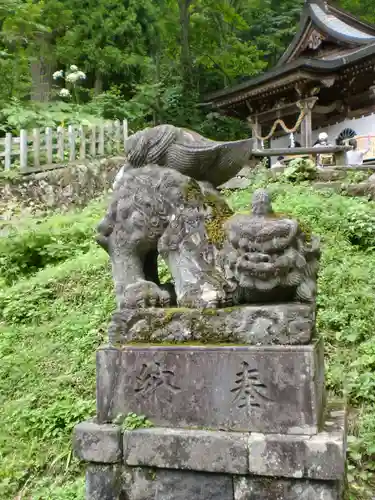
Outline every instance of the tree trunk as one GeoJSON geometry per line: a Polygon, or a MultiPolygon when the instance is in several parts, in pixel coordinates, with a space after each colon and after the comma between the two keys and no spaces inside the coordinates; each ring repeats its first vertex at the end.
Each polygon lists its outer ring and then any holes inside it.
{"type": "Polygon", "coordinates": [[[52,81],[53,65],[42,56],[40,56],[39,59],[32,61],[30,65],[32,84],[30,96],[32,101],[41,102],[49,102],[51,99],[52,85],[52,81]]]}
{"type": "Polygon", "coordinates": [[[187,90],[191,89],[192,81],[192,66],[190,50],[190,41],[189,37],[190,31],[190,15],[189,8],[193,0],[178,0],[180,19],[181,47],[180,62],[183,80],[184,89],[187,90]]]}
{"type": "Polygon", "coordinates": [[[103,89],[103,77],[100,71],[98,70],[96,70],[95,74],[95,78],[94,91],[95,95],[98,95],[102,93],[103,89]]]}
{"type": "Polygon", "coordinates": [[[32,57],[30,63],[31,78],[32,82],[30,97],[32,101],[43,102],[49,102],[51,99],[53,80],[52,76],[55,67],[54,60],[51,56],[53,53],[52,40],[51,36],[45,34],[36,37],[35,41],[32,45],[32,52],[39,55],[36,57],[32,57]]]}

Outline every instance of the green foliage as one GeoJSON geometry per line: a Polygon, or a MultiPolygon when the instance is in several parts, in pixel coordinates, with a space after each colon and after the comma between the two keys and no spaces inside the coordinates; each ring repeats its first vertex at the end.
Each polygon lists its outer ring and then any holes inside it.
{"type": "Polygon", "coordinates": [[[141,428],[148,428],[153,427],[153,425],[151,421],[147,419],[148,418],[143,415],[138,415],[134,413],[129,413],[124,419],[122,423],[122,428],[125,430],[133,430],[141,428]]]}
{"type": "Polygon", "coordinates": [[[90,215],[86,218],[84,213],[72,213],[68,215],[54,216],[53,221],[33,219],[24,227],[22,232],[16,229],[10,229],[7,238],[0,238],[0,281],[8,285],[15,281],[22,276],[27,276],[49,265],[53,265],[88,251],[94,242],[94,226],[100,211],[101,205],[99,204],[96,212],[91,208],[90,215]]]}
{"type": "Polygon", "coordinates": [[[3,77],[0,83],[0,131],[17,133],[20,128],[32,128],[93,121],[98,118],[129,118],[133,130],[154,123],[170,122],[176,125],[194,128],[210,137],[221,139],[240,138],[250,135],[248,129],[237,120],[224,118],[201,109],[198,104],[203,93],[231,84],[246,77],[257,75],[266,68],[288,43],[294,31],[301,5],[301,1],[278,3],[271,1],[261,3],[256,0],[223,1],[201,0],[181,0],[181,2],[145,0],[141,2],[120,3],[114,0],[91,1],[63,0],[8,1],[0,0],[0,67],[3,77]],[[87,77],[71,88],[76,105],[60,102],[38,105],[36,100],[49,101],[52,97],[69,100],[67,93],[61,94],[59,83],[50,78],[57,68],[65,74],[72,65],[77,65],[87,77]]]}
{"type": "Polygon", "coordinates": [[[290,162],[282,174],[280,180],[284,180],[288,182],[294,183],[298,183],[306,181],[314,180],[317,176],[318,172],[316,167],[313,161],[309,159],[301,158],[297,158],[290,161],[290,162]]]}
{"type": "MultiPolygon", "coordinates": [[[[352,410],[351,419],[355,424],[350,429],[352,437],[349,448],[350,490],[349,499],[366,500],[371,498],[370,492],[374,491],[375,479],[373,473],[375,469],[374,451],[375,431],[375,420],[372,409],[375,402],[375,345],[373,333],[373,312],[375,305],[375,261],[373,247],[367,245],[371,242],[372,222],[367,222],[375,208],[375,203],[353,198],[347,198],[331,192],[315,192],[312,187],[270,184],[275,211],[292,214],[305,225],[311,227],[313,232],[322,237],[323,251],[318,292],[318,330],[325,340],[326,360],[326,382],[330,390],[338,396],[347,398],[352,410]],[[363,218],[368,230],[360,234],[363,218]],[[357,232],[361,243],[351,241],[357,232]]],[[[233,194],[230,200],[232,207],[238,210],[249,205],[250,194],[247,190],[233,194]]],[[[257,182],[251,189],[267,183],[257,175],[257,182]]]]}
{"type": "Polygon", "coordinates": [[[372,173],[371,171],[365,172],[367,171],[348,171],[346,175],[345,180],[345,184],[351,184],[360,183],[368,179],[369,177],[372,173]]]}
{"type": "Polygon", "coordinates": [[[64,481],[62,485],[58,485],[62,478],[55,480],[56,485],[52,486],[47,485],[46,487],[41,486],[37,489],[33,495],[33,500],[45,500],[49,499],[58,500],[85,500],[85,482],[84,477],[80,477],[73,481],[69,481],[65,482],[64,481]]]}
{"type": "Polygon", "coordinates": [[[25,104],[18,99],[12,98],[0,111],[0,132],[11,132],[18,136],[20,129],[25,129],[30,130],[34,128],[55,127],[62,125],[92,125],[100,122],[101,114],[94,114],[93,110],[86,106],[78,106],[63,102],[47,104],[31,103],[25,104]]]}
{"type": "MultiPolygon", "coordinates": [[[[104,211],[103,202],[92,202],[88,208],[80,212],[54,215],[40,221],[26,220],[3,239],[22,255],[29,255],[24,243],[32,241],[35,254],[43,254],[37,243],[47,248],[44,267],[35,267],[32,272],[25,268],[19,269],[11,285],[0,287],[0,379],[2,383],[0,414],[2,425],[0,433],[0,498],[12,498],[21,491],[25,497],[62,499],[82,498],[81,466],[71,455],[71,431],[75,424],[93,415],[95,411],[95,350],[105,339],[108,320],[115,306],[110,267],[106,253],[92,242],[93,229],[104,211]],[[49,228],[58,246],[44,244],[49,228]],[[39,230],[44,237],[38,241],[39,230]]],[[[370,243],[372,229],[360,236],[361,244],[352,240],[353,234],[360,234],[361,220],[375,211],[375,203],[331,193],[317,192],[308,186],[270,183],[275,210],[292,214],[322,237],[323,253],[319,284],[318,307],[318,328],[325,341],[326,353],[326,379],[329,390],[340,397],[347,397],[351,410],[349,458],[350,499],[363,500],[371,498],[366,492],[374,488],[374,461],[375,421],[372,409],[375,403],[375,346],[373,334],[373,313],[375,305],[375,261],[370,243]]],[[[229,199],[235,210],[248,210],[251,190],[268,183],[261,168],[256,175],[250,191],[235,192],[229,199]]],[[[150,425],[145,417],[131,414],[126,417],[126,428],[150,425]]],[[[165,265],[159,264],[163,281],[169,277],[165,265]]]]}
{"type": "Polygon", "coordinates": [[[247,124],[242,121],[221,115],[218,113],[209,113],[201,122],[199,127],[195,129],[203,135],[217,140],[223,140],[223,141],[244,139],[249,137],[249,128],[247,124]]]}
{"type": "Polygon", "coordinates": [[[375,211],[370,209],[364,203],[359,209],[359,207],[355,210],[348,211],[347,218],[347,226],[345,232],[350,242],[362,249],[374,249],[375,245],[375,211]]]}

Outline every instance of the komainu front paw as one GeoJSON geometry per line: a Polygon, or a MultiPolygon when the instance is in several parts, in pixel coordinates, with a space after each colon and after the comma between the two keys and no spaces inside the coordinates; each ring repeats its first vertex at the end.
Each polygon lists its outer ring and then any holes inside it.
{"type": "Polygon", "coordinates": [[[180,307],[196,308],[201,309],[207,309],[224,307],[229,305],[227,296],[224,290],[219,287],[215,287],[208,283],[204,283],[200,285],[190,285],[184,292],[178,301],[180,307]]]}
{"type": "Polygon", "coordinates": [[[148,281],[139,281],[126,287],[124,294],[120,301],[120,310],[125,309],[155,307],[167,307],[170,302],[170,296],[168,292],[159,288],[155,283],[148,281]]]}

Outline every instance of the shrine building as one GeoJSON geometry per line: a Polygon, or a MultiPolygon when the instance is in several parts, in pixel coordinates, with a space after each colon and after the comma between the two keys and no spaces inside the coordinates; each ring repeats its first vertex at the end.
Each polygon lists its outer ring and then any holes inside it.
{"type": "Polygon", "coordinates": [[[301,16],[300,26],[291,43],[275,67],[266,73],[237,85],[215,92],[206,97],[206,104],[223,114],[246,120],[250,123],[258,148],[262,147],[265,141],[269,140],[269,148],[289,147],[295,139],[304,148],[313,146],[320,132],[327,132],[331,144],[344,144],[349,138],[356,137],[360,149],[367,145],[367,136],[371,136],[372,147],[365,159],[372,161],[375,157],[375,27],[332,5],[323,0],[306,0],[301,16]]]}

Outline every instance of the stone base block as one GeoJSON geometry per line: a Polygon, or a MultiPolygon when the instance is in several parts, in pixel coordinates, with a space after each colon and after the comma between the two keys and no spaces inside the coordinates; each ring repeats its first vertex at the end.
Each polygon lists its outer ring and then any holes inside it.
{"type": "Polygon", "coordinates": [[[328,482],[292,479],[285,480],[283,479],[242,477],[238,478],[234,478],[234,500],[342,500],[343,496],[342,482],[328,482]]]}
{"type": "Polygon", "coordinates": [[[155,344],[164,342],[175,343],[187,342],[218,343],[232,343],[254,345],[297,345],[306,344],[310,342],[315,331],[315,306],[296,303],[243,306],[220,309],[203,310],[182,308],[170,308],[128,309],[114,314],[109,329],[109,337],[111,345],[124,345],[132,342],[149,343],[155,344]]]}
{"type": "Polygon", "coordinates": [[[227,473],[241,475],[249,474],[259,476],[314,479],[319,480],[342,480],[345,474],[346,432],[345,412],[332,410],[328,415],[324,430],[315,436],[302,435],[296,436],[292,435],[228,432],[158,428],[142,429],[124,432],[123,459],[128,466],[142,466],[169,469],[191,470],[205,472],[227,473]]]}
{"type": "Polygon", "coordinates": [[[120,465],[104,465],[106,464],[96,465],[91,464],[87,467],[86,474],[86,500],[122,500],[123,494],[123,467],[120,465]]]}
{"type": "Polygon", "coordinates": [[[92,422],[81,424],[75,428],[76,453],[82,458],[91,459],[87,472],[87,500],[207,500],[219,498],[225,500],[342,500],[342,487],[345,481],[346,424],[345,411],[332,407],[328,413],[324,430],[315,436],[272,435],[195,430],[155,428],[122,431],[120,426],[98,425],[92,422]],[[102,458],[112,462],[118,455],[122,449],[121,463],[92,463],[102,458]],[[119,432],[123,433],[123,446],[116,440],[119,432]],[[97,449],[102,446],[104,450],[99,456],[97,449]]]}
{"type": "Polygon", "coordinates": [[[210,429],[310,435],[316,434],[321,426],[324,403],[324,376],[323,347],[320,342],[315,345],[299,346],[224,346],[220,347],[192,346],[128,346],[121,348],[103,348],[97,352],[97,415],[99,423],[111,422],[120,414],[125,415],[131,412],[145,415],[157,426],[177,428],[206,428],[210,429]]]}
{"type": "Polygon", "coordinates": [[[114,465],[110,466],[97,465],[89,467],[86,476],[86,500],[232,500],[342,500],[343,496],[342,483],[333,481],[318,481],[298,479],[280,479],[191,472],[144,468],[128,468],[114,465]]]}
{"type": "Polygon", "coordinates": [[[121,462],[122,458],[122,435],[121,428],[116,425],[105,424],[99,425],[93,421],[87,421],[79,424],[75,427],[73,441],[73,448],[77,456],[83,461],[97,463],[114,463],[121,462]]]}
{"type": "Polygon", "coordinates": [[[232,476],[228,475],[164,470],[156,470],[144,468],[133,468],[124,470],[123,481],[123,490],[125,500],[230,500],[234,500],[233,491],[233,483],[232,476]]]}

